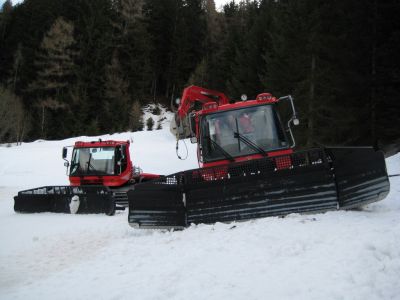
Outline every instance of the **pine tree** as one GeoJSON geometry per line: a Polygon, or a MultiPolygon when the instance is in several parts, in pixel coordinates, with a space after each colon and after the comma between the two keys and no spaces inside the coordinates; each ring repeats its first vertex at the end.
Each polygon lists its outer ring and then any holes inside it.
{"type": "Polygon", "coordinates": [[[124,130],[128,127],[128,121],[129,117],[127,113],[131,99],[131,97],[128,91],[129,84],[124,77],[120,63],[117,56],[117,52],[114,52],[111,64],[106,67],[105,97],[104,106],[104,123],[105,129],[109,132],[120,132],[124,130]]]}
{"type": "Polygon", "coordinates": [[[161,110],[159,106],[160,105],[155,104],[153,109],[152,110],[152,114],[155,115],[159,116],[161,114],[161,110]]]}
{"type": "Polygon", "coordinates": [[[262,86],[260,80],[263,65],[262,56],[264,51],[266,30],[268,30],[270,21],[268,14],[264,13],[260,15],[260,10],[256,1],[251,2],[240,3],[236,19],[237,24],[236,28],[238,36],[235,43],[235,52],[231,67],[231,72],[227,84],[227,88],[228,92],[233,98],[238,99],[243,92],[252,99],[260,92],[262,86]]]}
{"type": "Polygon", "coordinates": [[[129,92],[136,97],[145,97],[149,92],[151,84],[151,70],[149,53],[151,52],[151,44],[149,36],[143,20],[143,0],[119,0],[115,2],[116,17],[113,22],[115,46],[118,50],[119,59],[124,62],[122,68],[129,83],[129,92]]]}
{"type": "Polygon", "coordinates": [[[398,123],[400,112],[400,101],[398,101],[398,96],[400,92],[400,87],[399,83],[400,79],[400,21],[398,17],[400,10],[400,3],[394,0],[381,2],[377,1],[372,2],[374,21],[372,28],[375,33],[371,36],[375,39],[372,44],[372,49],[376,46],[375,55],[375,75],[374,82],[376,86],[375,103],[376,114],[375,135],[375,140],[378,145],[383,145],[392,143],[397,140],[399,144],[400,131],[400,127],[395,125],[398,123]]]}
{"type": "Polygon", "coordinates": [[[216,67],[220,59],[218,55],[220,52],[225,40],[225,29],[226,31],[224,20],[222,14],[216,11],[214,0],[205,0],[203,4],[205,12],[206,28],[204,43],[204,53],[200,62],[199,62],[189,78],[187,85],[195,85],[208,87],[208,88],[220,90],[222,88],[215,82],[227,76],[226,74],[222,74],[221,68],[216,67]]]}
{"type": "Polygon", "coordinates": [[[190,77],[190,75],[195,69],[198,63],[200,63],[204,54],[204,43],[206,35],[206,20],[204,11],[202,8],[202,2],[199,0],[188,0],[182,2],[178,9],[172,43],[172,48],[170,60],[168,67],[168,74],[166,90],[166,96],[173,99],[179,94],[190,77]]]}
{"type": "Polygon", "coordinates": [[[218,25],[219,31],[217,35],[215,36],[216,40],[209,38],[209,39],[214,47],[207,52],[207,60],[204,67],[207,77],[206,82],[208,83],[208,87],[214,89],[227,92],[227,84],[231,77],[233,72],[234,61],[237,53],[236,49],[240,43],[240,34],[238,29],[239,27],[237,16],[238,15],[239,7],[233,0],[223,7],[223,13],[215,20],[218,25]]]}
{"type": "Polygon", "coordinates": [[[161,130],[162,128],[162,123],[163,119],[164,118],[160,119],[157,121],[157,125],[156,130],[161,130]]]}
{"type": "Polygon", "coordinates": [[[154,126],[154,120],[150,117],[149,117],[146,122],[147,129],[148,131],[152,131],[154,126]]]}
{"type": "MultiPolygon", "coordinates": [[[[292,94],[295,98],[297,107],[300,114],[302,126],[300,128],[299,141],[309,147],[332,141],[332,123],[338,124],[344,120],[345,114],[338,114],[336,108],[341,108],[334,104],[336,98],[332,79],[332,63],[327,55],[328,47],[327,41],[333,36],[324,30],[324,21],[329,15],[328,5],[317,0],[313,1],[304,0],[293,2],[280,2],[276,5],[271,25],[270,38],[265,57],[266,62],[265,67],[264,88],[278,95],[292,94]]],[[[342,133],[344,128],[337,126],[338,134],[342,133]]]]}
{"type": "Polygon", "coordinates": [[[143,129],[143,119],[142,115],[143,115],[140,103],[136,100],[132,105],[130,110],[129,117],[129,126],[130,130],[135,131],[142,131],[143,129]]]}
{"type": "Polygon", "coordinates": [[[59,17],[45,36],[42,41],[40,49],[37,56],[36,63],[38,70],[36,80],[30,85],[30,89],[41,95],[46,96],[50,95],[56,98],[62,96],[74,75],[74,69],[76,68],[74,60],[76,53],[73,49],[74,44],[76,43],[74,37],[74,27],[72,23],[65,20],[61,17],[59,17]]]}
{"type": "Polygon", "coordinates": [[[64,3],[68,9],[64,13],[75,23],[75,33],[79,54],[77,58],[80,67],[76,69],[76,82],[73,87],[75,98],[83,100],[75,105],[73,118],[76,128],[82,134],[92,134],[101,133],[107,130],[114,125],[104,119],[108,112],[104,110],[106,99],[105,87],[108,80],[106,76],[106,69],[110,64],[113,54],[116,49],[115,40],[113,40],[113,32],[112,21],[115,16],[115,12],[113,9],[113,2],[109,0],[98,0],[94,1],[82,0],[69,0],[64,3]]]}
{"type": "MultiPolygon", "coordinates": [[[[74,35],[74,27],[72,23],[65,20],[60,16],[55,22],[43,39],[35,63],[37,67],[37,76],[34,82],[31,83],[29,88],[31,93],[33,93],[38,97],[38,101],[41,111],[41,133],[42,137],[46,136],[47,129],[49,122],[46,122],[46,109],[54,112],[49,114],[50,121],[58,122],[57,111],[66,109],[68,106],[66,98],[68,94],[68,89],[73,79],[76,66],[74,61],[76,54],[73,48],[75,42],[74,35]]],[[[49,135],[53,137],[57,135],[56,130],[49,135]]]]}
{"type": "Polygon", "coordinates": [[[14,93],[17,89],[17,85],[19,81],[20,77],[20,70],[24,62],[23,56],[22,53],[22,46],[23,45],[19,44],[15,54],[14,55],[14,60],[13,67],[11,75],[11,78],[9,78],[9,82],[10,86],[12,86],[14,93]]]}
{"type": "Polygon", "coordinates": [[[0,9],[0,82],[5,83],[4,81],[9,77],[9,68],[11,67],[12,55],[11,51],[12,47],[8,41],[7,34],[11,29],[12,13],[13,9],[11,1],[7,0],[2,5],[0,9]]]}
{"type": "Polygon", "coordinates": [[[169,68],[172,64],[172,49],[174,37],[176,35],[178,16],[178,10],[183,0],[146,0],[143,9],[144,22],[151,39],[150,61],[152,78],[152,82],[150,91],[154,102],[157,95],[165,95],[167,88],[168,82],[170,82],[169,76],[171,72],[169,68]]]}
{"type": "Polygon", "coordinates": [[[7,23],[8,23],[10,19],[10,15],[13,9],[12,4],[10,0],[6,0],[3,4],[0,10],[0,41],[3,41],[4,39],[7,27],[7,23]]]}

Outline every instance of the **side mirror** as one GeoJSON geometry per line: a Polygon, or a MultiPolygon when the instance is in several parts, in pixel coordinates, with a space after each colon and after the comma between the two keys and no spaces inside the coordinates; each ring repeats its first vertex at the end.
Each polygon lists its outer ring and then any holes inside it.
{"type": "Polygon", "coordinates": [[[190,138],[190,140],[192,144],[197,143],[197,138],[194,136],[190,138]]]}
{"type": "Polygon", "coordinates": [[[287,130],[290,134],[290,135],[292,142],[291,148],[293,148],[297,145],[296,144],[291,128],[291,123],[295,126],[299,125],[299,120],[297,117],[297,115],[293,101],[293,99],[291,95],[289,95],[287,96],[281,97],[277,100],[281,101],[284,100],[288,100],[291,106],[292,110],[292,116],[288,122],[287,123],[287,130]]]}
{"type": "Polygon", "coordinates": [[[66,159],[68,150],[67,147],[63,147],[62,154],[62,158],[65,159],[66,159]]]}
{"type": "Polygon", "coordinates": [[[67,160],[65,163],[64,161],[64,165],[67,169],[69,166],[69,162],[67,160]]]}

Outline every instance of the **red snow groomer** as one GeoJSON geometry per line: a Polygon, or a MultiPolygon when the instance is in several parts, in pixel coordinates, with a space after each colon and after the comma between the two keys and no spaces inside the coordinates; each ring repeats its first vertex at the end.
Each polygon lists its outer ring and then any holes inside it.
{"type": "Polygon", "coordinates": [[[67,160],[68,148],[64,147],[62,153],[62,158],[66,161],[65,165],[69,171],[70,186],[47,186],[21,191],[14,198],[14,210],[17,212],[51,212],[74,213],[105,213],[112,216],[117,208],[122,210],[128,205],[128,201],[126,192],[133,184],[152,179],[157,178],[159,175],[142,173],[140,168],[135,168],[131,162],[129,148],[130,144],[129,141],[114,141],[110,140],[106,141],[99,140],[90,142],[76,142],[73,147],[71,162],[67,160]]]}
{"type": "Polygon", "coordinates": [[[296,151],[291,126],[299,123],[291,95],[277,98],[267,93],[260,94],[253,100],[247,100],[244,95],[241,101],[233,103],[222,93],[194,86],[184,89],[171,129],[178,139],[190,138],[192,142],[197,142],[197,152],[200,168],[181,172],[136,185],[128,194],[129,202],[129,224],[135,227],[150,228],[182,228],[191,224],[239,221],[270,216],[278,216],[294,213],[321,212],[359,207],[385,198],[389,191],[389,183],[383,153],[370,147],[330,147],[296,151]],[[277,109],[278,104],[288,102],[290,111],[287,122],[283,123],[277,109]]]}

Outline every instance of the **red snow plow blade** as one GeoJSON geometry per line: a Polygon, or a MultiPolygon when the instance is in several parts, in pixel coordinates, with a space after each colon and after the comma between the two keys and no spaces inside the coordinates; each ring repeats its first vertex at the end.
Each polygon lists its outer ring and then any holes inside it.
{"type": "Polygon", "coordinates": [[[279,216],[295,213],[325,212],[330,210],[349,209],[361,206],[384,199],[390,190],[383,154],[369,147],[357,148],[328,148],[303,151],[276,157],[268,157],[247,162],[234,163],[223,166],[191,170],[161,177],[156,180],[137,185],[128,192],[129,206],[128,220],[131,226],[142,228],[184,228],[191,224],[240,221],[271,216],[279,216]]]}

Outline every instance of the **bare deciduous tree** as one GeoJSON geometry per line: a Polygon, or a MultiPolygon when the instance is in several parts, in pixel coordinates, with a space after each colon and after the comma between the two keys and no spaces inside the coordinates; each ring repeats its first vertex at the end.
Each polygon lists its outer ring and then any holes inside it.
{"type": "Polygon", "coordinates": [[[18,143],[22,141],[25,135],[29,128],[29,120],[23,106],[21,99],[8,89],[0,86],[0,142],[8,142],[13,141],[18,143]]]}
{"type": "Polygon", "coordinates": [[[143,119],[141,107],[140,103],[136,100],[133,104],[130,111],[129,118],[129,124],[130,130],[135,131],[139,131],[143,130],[143,119]]]}

